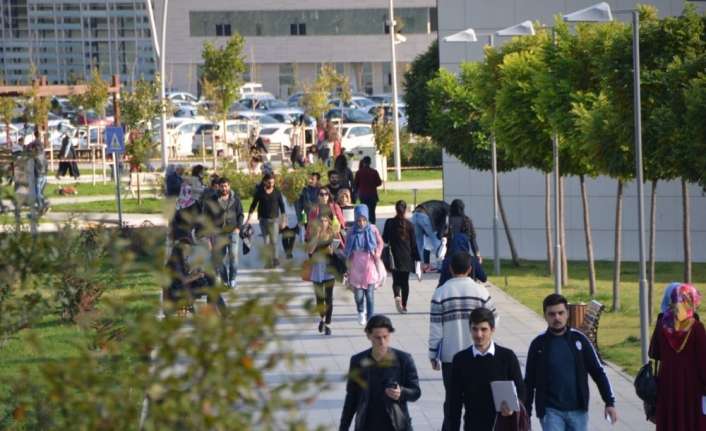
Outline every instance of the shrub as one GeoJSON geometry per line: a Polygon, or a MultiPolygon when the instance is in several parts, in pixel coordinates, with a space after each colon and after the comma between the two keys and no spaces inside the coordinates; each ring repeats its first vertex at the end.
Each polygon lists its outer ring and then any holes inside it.
{"type": "Polygon", "coordinates": [[[429,138],[418,136],[414,136],[408,133],[405,133],[400,135],[401,159],[402,166],[438,166],[442,165],[442,151],[440,147],[429,138]]]}

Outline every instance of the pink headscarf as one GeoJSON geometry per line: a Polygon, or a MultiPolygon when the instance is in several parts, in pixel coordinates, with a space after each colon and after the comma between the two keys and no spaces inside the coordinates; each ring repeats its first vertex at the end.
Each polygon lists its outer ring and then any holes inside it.
{"type": "Polygon", "coordinates": [[[695,311],[700,304],[701,296],[698,291],[693,285],[687,284],[680,284],[676,286],[670,285],[671,288],[669,304],[662,317],[662,324],[663,332],[670,345],[675,351],[679,352],[684,348],[686,339],[690,332],[693,325],[695,311]]]}
{"type": "Polygon", "coordinates": [[[190,207],[196,202],[192,195],[192,190],[191,185],[186,182],[184,182],[181,187],[179,196],[177,200],[177,204],[176,209],[178,210],[190,207]]]}

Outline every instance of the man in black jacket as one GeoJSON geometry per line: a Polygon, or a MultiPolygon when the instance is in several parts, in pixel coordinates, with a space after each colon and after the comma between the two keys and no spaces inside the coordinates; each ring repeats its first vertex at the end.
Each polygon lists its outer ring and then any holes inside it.
{"type": "MultiPolygon", "coordinates": [[[[492,431],[497,415],[491,388],[491,381],[514,381],[519,400],[524,397],[524,385],[518,359],[513,351],[495,344],[493,337],[495,330],[495,316],[489,308],[479,307],[470,312],[469,322],[473,343],[470,348],[462,350],[454,355],[451,368],[450,386],[447,393],[448,415],[444,421],[446,431],[456,431],[460,430],[462,406],[465,410],[463,430],[492,431]]],[[[507,405],[503,405],[502,416],[511,416],[515,413],[507,405]]]]}
{"type": "Polygon", "coordinates": [[[351,357],[346,390],[347,392],[339,427],[340,431],[348,430],[355,416],[354,430],[359,431],[413,431],[411,420],[407,407],[407,402],[415,402],[421,395],[416,367],[410,354],[390,347],[391,335],[394,329],[389,318],[383,315],[375,315],[368,320],[365,331],[373,347],[351,357]]]}
{"type": "Polygon", "coordinates": [[[589,398],[588,375],[590,374],[597,386],[606,407],[604,413],[612,424],[618,420],[617,412],[614,406],[615,398],[605,372],[594,348],[586,336],[567,325],[568,317],[567,300],[560,294],[551,294],[543,300],[543,310],[548,326],[547,331],[534,339],[530,345],[526,364],[525,383],[527,390],[527,395],[525,403],[528,413],[531,414],[533,400],[536,399],[536,411],[544,431],[586,431],[588,427],[588,410],[589,398]]]}
{"type": "Polygon", "coordinates": [[[214,266],[220,276],[222,281],[231,288],[237,287],[236,281],[238,261],[239,232],[243,223],[244,215],[242,205],[238,194],[230,188],[230,182],[225,176],[218,179],[218,194],[209,195],[204,201],[204,213],[207,233],[211,236],[213,243],[214,266]]]}

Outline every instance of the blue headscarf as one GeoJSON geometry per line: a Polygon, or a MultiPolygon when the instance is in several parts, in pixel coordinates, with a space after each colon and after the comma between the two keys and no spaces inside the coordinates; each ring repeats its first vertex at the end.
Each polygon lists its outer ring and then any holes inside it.
{"type": "Polygon", "coordinates": [[[357,223],[358,217],[364,217],[367,221],[369,218],[369,214],[368,207],[364,204],[358,204],[354,210],[354,215],[356,222],[350,230],[346,239],[345,252],[345,257],[350,257],[354,251],[365,251],[374,253],[377,247],[377,240],[370,223],[367,223],[364,228],[360,228],[357,223]]]}
{"type": "Polygon", "coordinates": [[[664,292],[663,297],[660,308],[660,313],[666,313],[670,308],[672,301],[672,291],[682,283],[677,282],[673,282],[666,286],[664,292]]]}

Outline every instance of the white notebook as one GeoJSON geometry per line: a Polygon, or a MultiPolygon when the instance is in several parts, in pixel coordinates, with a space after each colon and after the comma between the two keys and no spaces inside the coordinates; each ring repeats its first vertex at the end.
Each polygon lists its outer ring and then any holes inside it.
{"type": "Polygon", "coordinates": [[[497,412],[501,412],[501,405],[504,400],[510,409],[516,412],[520,411],[519,401],[514,381],[510,380],[505,380],[501,381],[491,381],[491,388],[495,406],[497,412]]]}

